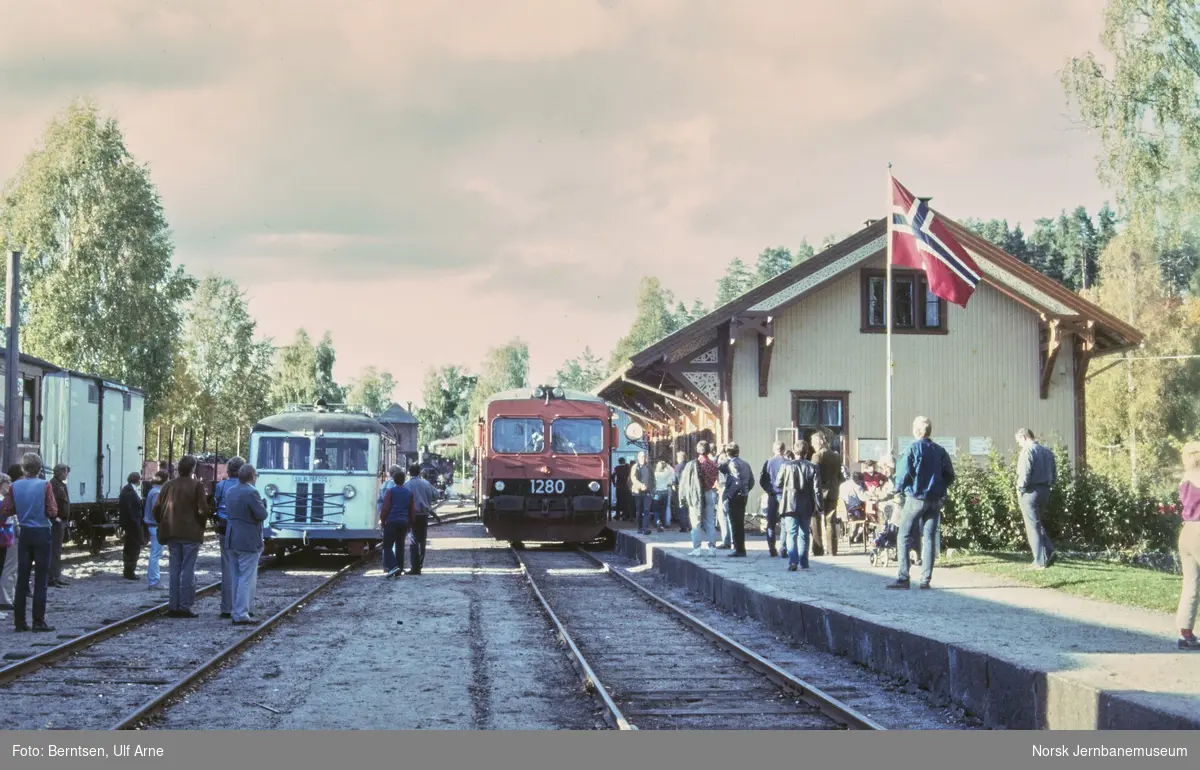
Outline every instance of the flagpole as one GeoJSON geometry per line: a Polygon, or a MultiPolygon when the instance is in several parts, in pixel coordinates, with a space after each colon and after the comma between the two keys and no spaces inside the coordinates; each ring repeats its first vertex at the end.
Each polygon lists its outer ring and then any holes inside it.
{"type": "Polygon", "coordinates": [[[890,161],[888,167],[886,221],[886,267],[885,290],[886,340],[887,372],[886,387],[886,423],[888,454],[894,456],[893,437],[893,383],[894,363],[892,349],[892,331],[893,323],[892,240],[894,188],[890,161]]]}

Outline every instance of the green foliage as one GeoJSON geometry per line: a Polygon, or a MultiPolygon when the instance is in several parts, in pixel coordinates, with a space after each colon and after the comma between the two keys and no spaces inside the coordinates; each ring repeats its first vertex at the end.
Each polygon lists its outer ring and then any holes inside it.
{"type": "Polygon", "coordinates": [[[1182,302],[1162,280],[1154,246],[1141,243],[1131,234],[1118,235],[1101,256],[1101,281],[1096,290],[1084,293],[1090,300],[1142,331],[1146,338],[1143,348],[1129,355],[1138,360],[1100,372],[1106,361],[1097,361],[1087,388],[1087,418],[1090,462],[1098,471],[1128,479],[1135,485],[1142,481],[1159,486],[1168,485],[1178,464],[1178,448],[1200,430],[1195,395],[1200,389],[1200,368],[1195,360],[1154,360],[1158,357],[1200,354],[1200,320],[1190,311],[1195,304],[1182,302]]]}
{"type": "Polygon", "coordinates": [[[502,346],[490,349],[481,368],[481,372],[471,395],[469,414],[473,416],[481,415],[483,406],[489,397],[503,391],[518,388],[528,387],[529,355],[528,345],[519,339],[515,339],[502,346]]]}
{"type": "Polygon", "coordinates": [[[336,357],[331,337],[327,331],[319,344],[314,345],[306,330],[299,329],[292,344],[278,349],[271,379],[270,401],[274,410],[281,410],[288,404],[313,404],[319,399],[324,399],[329,403],[340,403],[343,399],[343,391],[333,379],[332,370],[336,357]]]}
{"type": "Polygon", "coordinates": [[[739,258],[734,258],[728,265],[725,275],[719,279],[716,302],[716,306],[720,307],[742,295],[754,286],[754,276],[743,261],[739,258]]]}
{"type": "Polygon", "coordinates": [[[798,265],[815,255],[815,250],[804,238],[793,254],[793,266],[798,265]]]}
{"type": "Polygon", "coordinates": [[[580,357],[566,361],[556,374],[557,384],[564,388],[589,392],[598,385],[604,378],[604,368],[603,363],[587,346],[580,357]]]}
{"type": "Polygon", "coordinates": [[[419,421],[419,443],[426,444],[465,431],[469,440],[470,403],[479,378],[468,374],[459,366],[444,366],[440,370],[432,368],[426,372],[423,390],[423,405],[416,415],[419,421]]]}
{"type": "MultiPolygon", "coordinates": [[[[1056,546],[1062,550],[1160,552],[1172,550],[1178,531],[1178,519],[1162,512],[1162,505],[1176,503],[1178,499],[1168,494],[1154,495],[1146,486],[1132,487],[1097,472],[1085,470],[1077,475],[1072,469],[1065,448],[1054,447],[1060,477],[1052,491],[1049,509],[1043,523],[1056,546]]],[[[1005,456],[994,451],[985,463],[965,462],[956,465],[957,481],[949,490],[942,518],[942,538],[945,546],[987,551],[1024,549],[1028,546],[1015,486],[1016,454],[1005,456]]]]}
{"type": "Polygon", "coordinates": [[[639,286],[636,308],[636,315],[628,334],[619,339],[610,357],[608,369],[610,373],[622,366],[632,355],[679,329],[682,320],[671,310],[674,303],[673,295],[663,287],[659,279],[655,277],[644,277],[639,286]]]}
{"type": "Polygon", "coordinates": [[[63,366],[107,377],[145,389],[150,417],[162,408],[175,368],[172,350],[183,326],[183,307],[197,283],[172,263],[173,247],[160,199],[145,166],[139,165],[128,151],[116,120],[102,118],[95,104],[75,103],[50,123],[39,144],[6,186],[0,218],[0,239],[7,249],[23,251],[22,286],[23,350],[63,366]]]}
{"type": "Polygon", "coordinates": [[[204,278],[188,308],[180,345],[177,350],[172,387],[150,429],[165,427],[189,428],[198,435],[207,435],[210,445],[232,449],[240,426],[244,438],[254,422],[272,412],[268,401],[271,359],[274,351],[271,341],[255,339],[256,323],[250,314],[244,293],[231,279],[210,275],[204,278]]]}
{"type": "Polygon", "coordinates": [[[1115,62],[1111,70],[1101,65],[1092,53],[1069,60],[1061,78],[1069,99],[1077,102],[1082,121],[1100,135],[1103,151],[1099,164],[1102,179],[1119,187],[1121,204],[1130,214],[1133,228],[1142,237],[1153,237],[1162,226],[1174,232],[1200,209],[1200,79],[1200,6],[1191,0],[1109,0],[1101,42],[1115,62]]]}
{"type": "Polygon", "coordinates": [[[392,399],[395,387],[394,379],[389,372],[379,370],[373,366],[368,366],[362,370],[359,376],[351,380],[347,388],[347,403],[362,406],[374,415],[379,415],[387,409],[393,403],[392,399]]]}
{"type": "Polygon", "coordinates": [[[788,270],[795,264],[793,256],[789,249],[781,246],[773,248],[766,248],[759,255],[756,261],[754,277],[754,285],[758,285],[770,280],[788,270]]]}

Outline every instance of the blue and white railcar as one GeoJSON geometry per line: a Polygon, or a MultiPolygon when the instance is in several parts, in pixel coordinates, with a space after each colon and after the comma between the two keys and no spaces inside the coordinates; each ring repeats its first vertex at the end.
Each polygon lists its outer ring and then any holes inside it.
{"type": "Polygon", "coordinates": [[[249,460],[258,471],[258,487],[265,497],[269,516],[263,527],[267,553],[279,553],[304,548],[319,548],[356,554],[376,545],[381,538],[375,506],[383,474],[396,458],[396,443],[388,430],[364,411],[353,407],[319,405],[315,407],[289,406],[285,412],[262,419],[252,428],[249,460]]]}

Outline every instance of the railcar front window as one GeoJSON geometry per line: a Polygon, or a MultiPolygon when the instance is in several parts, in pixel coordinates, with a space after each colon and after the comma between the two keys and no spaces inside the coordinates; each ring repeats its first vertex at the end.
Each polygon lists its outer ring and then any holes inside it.
{"type": "Polygon", "coordinates": [[[311,440],[305,437],[275,437],[267,436],[258,438],[258,470],[310,470],[311,454],[311,440]]]}
{"type": "Polygon", "coordinates": [[[346,472],[367,472],[368,465],[369,440],[364,438],[320,438],[316,439],[316,450],[313,470],[322,470],[346,472]]]}
{"type": "Polygon", "coordinates": [[[545,427],[542,420],[535,418],[498,418],[493,422],[492,439],[492,450],[502,454],[541,453],[545,447],[545,427]]]}
{"type": "Polygon", "coordinates": [[[598,419],[562,418],[553,421],[551,425],[552,452],[564,454],[601,454],[604,448],[604,422],[598,419]]]}

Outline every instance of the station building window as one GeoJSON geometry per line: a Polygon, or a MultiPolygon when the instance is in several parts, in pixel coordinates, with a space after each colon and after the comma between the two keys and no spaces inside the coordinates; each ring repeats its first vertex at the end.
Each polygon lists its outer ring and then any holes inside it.
{"type": "MultiPolygon", "coordinates": [[[[893,293],[893,332],[904,334],[943,334],[947,332],[946,317],[946,302],[929,291],[927,280],[921,272],[894,269],[892,277],[893,293]]],[[[861,332],[866,333],[886,333],[886,298],[885,294],[886,272],[882,270],[863,270],[862,278],[861,332]]]]}

